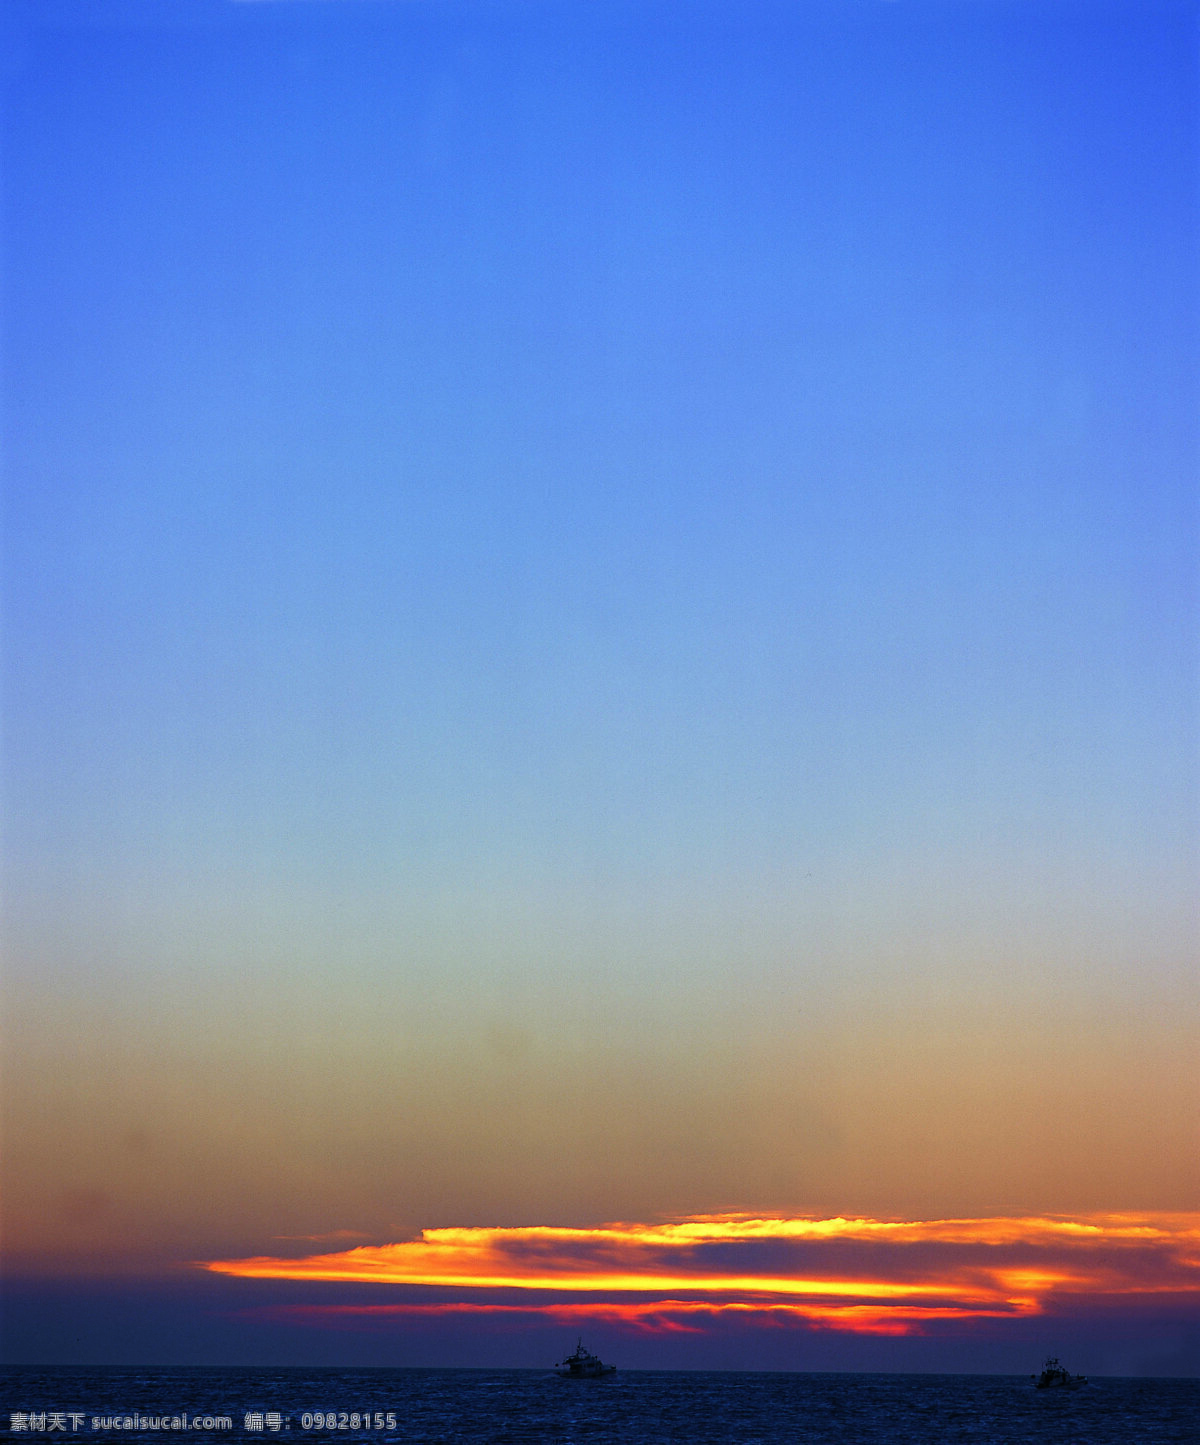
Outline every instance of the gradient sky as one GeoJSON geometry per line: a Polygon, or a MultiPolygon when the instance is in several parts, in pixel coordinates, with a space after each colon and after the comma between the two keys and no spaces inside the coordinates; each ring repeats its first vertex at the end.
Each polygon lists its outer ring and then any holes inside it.
{"type": "MultiPolygon", "coordinates": [[[[1044,1342],[1080,1369],[1196,1373],[1194,1246],[1129,1248],[1099,1273],[1031,1219],[1086,1229],[1134,1218],[1166,1239],[1194,1239],[1197,1169],[1198,525],[1200,5],[1191,0],[673,0],[11,0],[4,13],[4,1120],[9,1359],[545,1364],[581,1323],[625,1363],[1034,1369],[1044,1342]],[[731,1325],[700,1309],[629,1314],[627,1290],[534,1320],[473,1254],[471,1281],[316,1279],[301,1257],[420,1246],[423,1231],[643,1230],[713,1219],[977,1222],[954,1247],[989,1251],[997,1220],[1020,1220],[1013,1269],[1082,1271],[1088,1286],[947,1296],[947,1309],[1036,1297],[1020,1318],[891,1320],[894,1331],[809,1317],[731,1325]],[[286,1280],[243,1265],[291,1259],[286,1280]]],[[[912,1284],[911,1254],[881,1251],[871,1279],[912,1284]]],[[[776,1239],[770,1279],[802,1267],[776,1239]]]]}

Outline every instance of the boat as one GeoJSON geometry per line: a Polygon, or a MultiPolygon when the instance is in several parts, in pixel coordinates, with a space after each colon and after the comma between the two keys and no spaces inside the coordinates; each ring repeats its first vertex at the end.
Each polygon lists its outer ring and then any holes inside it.
{"type": "Polygon", "coordinates": [[[1030,1376],[1036,1381],[1036,1388],[1041,1389],[1057,1388],[1062,1389],[1076,1389],[1088,1384],[1086,1377],[1079,1375],[1071,1375],[1061,1364],[1056,1357],[1047,1357],[1039,1376],[1030,1376]]]}
{"type": "Polygon", "coordinates": [[[580,1338],[575,1351],[555,1366],[555,1373],[563,1378],[592,1379],[608,1376],[616,1372],[616,1365],[605,1365],[598,1357],[585,1349],[580,1338]]]}

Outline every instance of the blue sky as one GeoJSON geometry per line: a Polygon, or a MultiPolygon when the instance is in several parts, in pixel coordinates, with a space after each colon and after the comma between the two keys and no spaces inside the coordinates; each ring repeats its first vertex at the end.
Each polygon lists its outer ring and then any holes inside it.
{"type": "Polygon", "coordinates": [[[382,1174],[361,1161],[292,1228],[394,1231],[448,1224],[542,1223],[720,1209],[1176,1208],[1195,1194],[1184,1151],[1196,920],[1197,11],[1193,3],[538,4],[54,0],[9,6],[6,46],[6,783],[10,1025],[29,1260],[136,1257],[263,1252],[277,1202],[265,1175],[193,1221],[173,1197],[130,1199],[62,1159],[84,1138],[219,1152],[233,1079],[260,1100],[238,1127],[278,1144],[292,1175],[379,1136],[382,1174]],[[615,1104],[550,1178],[539,1161],[561,1091],[615,1104]],[[1047,1096],[1083,1114],[1059,1160],[1035,1115],[1047,1096]],[[488,1121],[513,1137],[472,1172],[459,1157],[488,1121]],[[71,1190],[106,1198],[95,1235],[73,1236],[71,1190]],[[971,1142],[980,1107],[1008,1142],[1001,1160],[971,1142]],[[130,1028],[124,1081],[94,1038],[130,1028]],[[395,1138],[388,1103],[401,1095],[419,1115],[395,1138]],[[313,1081],[290,1095],[297,1047],[313,1060],[313,1081]],[[745,1115],[786,1121],[738,1142],[745,1115]]]}

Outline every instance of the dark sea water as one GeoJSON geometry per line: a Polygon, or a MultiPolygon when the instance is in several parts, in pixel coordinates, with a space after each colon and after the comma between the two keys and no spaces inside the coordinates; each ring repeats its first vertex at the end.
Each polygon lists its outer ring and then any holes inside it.
{"type": "Polygon", "coordinates": [[[983,1376],[727,1373],[628,1371],[601,1381],[563,1381],[551,1374],[525,1370],[167,1369],[13,1368],[0,1374],[0,1437],[59,1441],[68,1435],[164,1441],[202,1437],[231,1441],[369,1441],[430,1445],[500,1445],[543,1441],[551,1445],[736,1445],[935,1445],[939,1442],[976,1442],[980,1445],[1145,1445],[1200,1441],[1200,1380],[1102,1378],[1076,1392],[1036,1391],[1027,1377],[983,1376]]]}

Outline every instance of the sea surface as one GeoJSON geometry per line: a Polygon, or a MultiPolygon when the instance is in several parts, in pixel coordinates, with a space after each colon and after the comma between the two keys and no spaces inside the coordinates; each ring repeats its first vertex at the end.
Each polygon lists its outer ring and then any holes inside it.
{"type": "Polygon", "coordinates": [[[365,1441],[430,1445],[736,1445],[937,1445],[942,1442],[976,1442],[980,1445],[1150,1445],[1200,1441],[1200,1380],[1104,1377],[1075,1392],[1036,1391],[1029,1377],[630,1371],[599,1381],[564,1381],[545,1371],[513,1370],[11,1368],[0,1373],[0,1437],[27,1440],[78,1436],[166,1441],[200,1437],[234,1441],[365,1441]]]}

